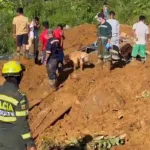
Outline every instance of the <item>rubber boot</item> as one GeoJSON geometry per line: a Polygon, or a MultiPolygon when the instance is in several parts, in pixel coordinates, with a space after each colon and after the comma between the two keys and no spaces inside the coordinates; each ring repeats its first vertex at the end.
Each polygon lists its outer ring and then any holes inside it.
{"type": "Polygon", "coordinates": [[[56,91],[57,89],[57,80],[55,79],[51,80],[49,80],[50,87],[51,87],[53,91],[56,91]]]}

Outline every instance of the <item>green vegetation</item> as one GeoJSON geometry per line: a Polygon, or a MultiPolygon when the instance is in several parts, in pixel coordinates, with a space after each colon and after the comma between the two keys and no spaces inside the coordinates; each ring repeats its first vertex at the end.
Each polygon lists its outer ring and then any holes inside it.
{"type": "Polygon", "coordinates": [[[25,14],[27,16],[31,19],[36,16],[39,16],[41,22],[45,20],[48,20],[51,26],[51,27],[55,27],[58,23],[67,24],[71,26],[73,26],[85,23],[92,23],[96,22],[94,19],[94,17],[101,9],[104,3],[107,2],[109,6],[108,6],[110,10],[115,10],[117,15],[118,20],[122,23],[132,24],[136,21],[137,21],[139,15],[142,14],[146,15],[148,19],[149,22],[150,20],[150,16],[149,18],[150,12],[149,8],[150,6],[150,2],[147,0],[0,0],[0,38],[0,54],[8,53],[12,53],[14,51],[15,47],[15,42],[13,38],[12,37],[12,20],[13,18],[16,14],[15,9],[20,6],[24,8],[25,14]]]}

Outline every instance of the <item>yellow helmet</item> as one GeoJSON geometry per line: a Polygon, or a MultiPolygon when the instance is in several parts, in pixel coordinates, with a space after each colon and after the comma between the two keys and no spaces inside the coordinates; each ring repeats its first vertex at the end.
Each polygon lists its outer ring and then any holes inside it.
{"type": "Polygon", "coordinates": [[[21,72],[24,71],[25,71],[25,67],[23,65],[16,61],[9,61],[3,65],[2,71],[2,75],[6,77],[7,76],[20,76],[21,72]]]}

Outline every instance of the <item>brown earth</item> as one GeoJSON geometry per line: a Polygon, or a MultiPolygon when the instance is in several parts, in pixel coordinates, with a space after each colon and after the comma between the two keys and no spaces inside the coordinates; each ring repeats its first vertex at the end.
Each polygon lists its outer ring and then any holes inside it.
{"type": "MultiPolygon", "coordinates": [[[[47,82],[47,76],[45,66],[39,66],[30,61],[21,60],[22,63],[26,65],[27,69],[21,85],[21,90],[26,93],[30,104],[30,115],[29,119],[33,135],[35,137],[38,145],[43,137],[46,137],[55,141],[60,142],[75,139],[87,135],[104,135],[115,136],[127,133],[126,145],[113,148],[113,150],[150,150],[150,127],[149,129],[150,123],[150,80],[149,76],[150,68],[150,62],[149,58],[144,65],[139,62],[135,62],[122,68],[117,68],[111,71],[108,70],[107,66],[102,70],[100,64],[94,67],[88,67],[83,71],[75,71],[70,76],[70,71],[63,72],[60,76],[60,80],[63,85],[58,91],[54,92],[51,90],[47,82]],[[62,117],[61,114],[65,114],[62,117]]],[[[96,28],[94,25],[84,24],[64,32],[66,37],[64,44],[65,52],[68,53],[78,49],[83,46],[90,44],[96,40],[96,28]]],[[[121,28],[121,32],[125,32],[130,36],[132,36],[132,31],[131,27],[122,25],[121,28]]],[[[90,59],[94,64],[97,60],[95,54],[91,54],[90,59]]],[[[0,76],[0,84],[4,81],[0,76]]]]}

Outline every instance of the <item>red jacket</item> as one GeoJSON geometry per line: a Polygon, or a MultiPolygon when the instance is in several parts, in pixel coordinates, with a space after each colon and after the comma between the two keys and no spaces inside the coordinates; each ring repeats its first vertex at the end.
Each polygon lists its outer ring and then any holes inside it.
{"type": "Polygon", "coordinates": [[[48,40],[46,37],[46,36],[48,32],[47,28],[45,31],[44,29],[40,35],[40,41],[42,44],[42,51],[46,50],[46,48],[48,40]]]}

